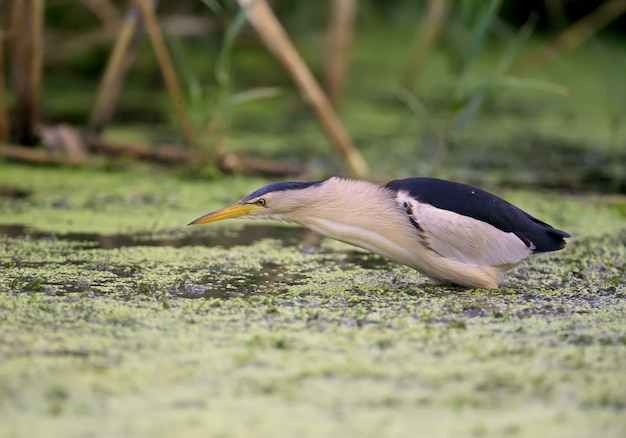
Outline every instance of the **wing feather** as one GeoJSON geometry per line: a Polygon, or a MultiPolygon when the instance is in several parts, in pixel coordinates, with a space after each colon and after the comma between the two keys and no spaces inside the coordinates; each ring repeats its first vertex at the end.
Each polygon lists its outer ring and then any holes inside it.
{"type": "Polygon", "coordinates": [[[422,229],[424,238],[431,249],[443,257],[450,258],[473,265],[489,266],[512,265],[519,263],[533,252],[520,238],[513,233],[503,231],[487,223],[449,211],[436,208],[428,204],[402,200],[411,203],[412,216],[422,229]]]}
{"type": "MultiPolygon", "coordinates": [[[[520,240],[533,252],[542,252],[558,250],[564,247],[570,235],[563,231],[556,229],[534,217],[499,197],[480,189],[468,185],[432,178],[410,178],[392,181],[385,186],[396,193],[405,193],[407,198],[433,207],[437,210],[443,210],[470,219],[477,220],[505,233],[515,235],[520,240]]],[[[493,237],[490,246],[497,244],[498,239],[493,237]]],[[[439,211],[430,211],[431,215],[439,214],[439,211]]],[[[457,231],[460,235],[465,231],[457,231]]],[[[446,213],[442,216],[449,217],[446,213]]]]}

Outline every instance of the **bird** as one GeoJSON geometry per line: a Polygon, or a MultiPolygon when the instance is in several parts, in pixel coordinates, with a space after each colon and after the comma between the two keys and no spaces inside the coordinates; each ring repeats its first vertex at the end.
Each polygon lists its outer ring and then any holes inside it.
{"type": "Polygon", "coordinates": [[[496,195],[466,184],[434,178],[418,177],[394,180],[384,185],[339,177],[332,177],[324,180],[305,182],[274,182],[257,190],[230,206],[205,214],[187,225],[206,224],[230,218],[265,219],[294,223],[330,238],[356,246],[412,268],[426,276],[436,285],[454,285],[469,288],[498,289],[506,271],[510,270],[532,254],[559,250],[565,247],[571,235],[536,218],[496,195]]]}

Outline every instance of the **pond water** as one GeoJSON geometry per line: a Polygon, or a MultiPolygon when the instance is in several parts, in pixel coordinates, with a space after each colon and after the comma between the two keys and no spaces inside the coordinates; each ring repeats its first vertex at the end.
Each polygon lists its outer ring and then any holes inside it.
{"type": "Polygon", "coordinates": [[[159,290],[165,289],[173,296],[185,298],[230,298],[262,293],[279,293],[287,286],[309,281],[317,276],[315,270],[295,268],[288,262],[274,260],[257,251],[248,257],[253,259],[258,257],[261,269],[242,270],[232,266],[226,261],[210,268],[202,266],[185,267],[172,264],[169,271],[179,277],[175,280],[155,281],[150,273],[155,268],[149,263],[118,263],[107,261],[107,255],[92,257],[86,255],[95,250],[116,251],[136,247],[158,247],[185,248],[193,252],[193,247],[213,247],[230,248],[253,245],[266,239],[276,242],[276,247],[301,254],[317,255],[317,262],[339,264],[342,270],[365,269],[379,270],[387,268],[390,262],[378,256],[356,250],[335,251],[319,248],[319,237],[306,230],[295,227],[271,225],[253,225],[237,229],[225,228],[203,228],[165,232],[155,235],[147,234],[47,233],[21,225],[0,225],[0,236],[6,236],[15,247],[24,241],[72,242],[71,250],[61,249],[56,252],[64,256],[75,254],[61,262],[56,258],[44,261],[34,260],[29,257],[21,258],[16,262],[18,268],[29,272],[12,285],[11,289],[18,291],[36,291],[56,295],[79,292],[92,294],[96,296],[109,294],[129,287],[152,295],[159,290]],[[60,269],[71,273],[58,276],[52,273],[60,269]],[[82,250],[85,257],[75,256],[82,250]]]}
{"type": "Polygon", "coordinates": [[[178,233],[169,235],[162,233],[158,236],[147,234],[110,234],[88,233],[72,233],[58,234],[42,232],[22,225],[0,225],[0,234],[11,238],[48,239],[52,238],[65,241],[85,243],[78,246],[86,249],[93,248],[112,249],[136,246],[166,246],[173,247],[198,246],[196,245],[230,247],[249,244],[265,238],[279,239],[284,245],[297,245],[301,240],[304,230],[292,227],[276,226],[249,226],[236,230],[220,228],[215,228],[208,231],[196,231],[183,234],[178,233]]]}

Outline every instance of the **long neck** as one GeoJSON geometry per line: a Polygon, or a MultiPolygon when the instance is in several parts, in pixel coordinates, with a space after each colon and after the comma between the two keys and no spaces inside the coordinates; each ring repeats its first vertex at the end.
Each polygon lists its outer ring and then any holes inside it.
{"type": "Polygon", "coordinates": [[[396,201],[393,192],[368,182],[332,179],[321,188],[316,200],[296,222],[325,236],[360,247],[405,264],[410,264],[414,256],[412,249],[419,244],[415,229],[396,201]]]}

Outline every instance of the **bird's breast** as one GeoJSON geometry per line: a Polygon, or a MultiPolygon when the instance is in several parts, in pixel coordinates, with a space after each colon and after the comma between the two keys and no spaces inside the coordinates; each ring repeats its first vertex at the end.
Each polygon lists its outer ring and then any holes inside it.
{"type": "Polygon", "coordinates": [[[367,250],[381,255],[401,263],[411,265],[419,250],[424,250],[417,240],[418,236],[405,224],[399,224],[394,220],[379,223],[375,226],[367,226],[356,221],[351,223],[322,218],[315,218],[301,224],[320,234],[367,250]]]}

